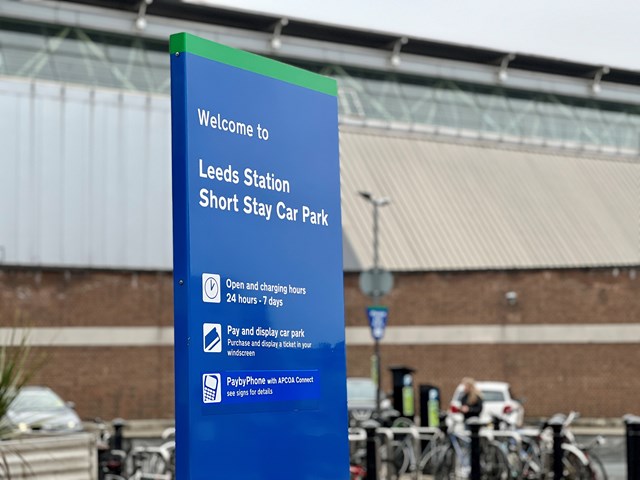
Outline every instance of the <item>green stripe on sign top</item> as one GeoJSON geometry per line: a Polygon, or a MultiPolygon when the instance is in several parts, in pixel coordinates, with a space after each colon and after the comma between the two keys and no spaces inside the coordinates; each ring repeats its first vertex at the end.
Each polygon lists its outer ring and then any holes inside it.
{"type": "Polygon", "coordinates": [[[185,52],[245,70],[337,97],[337,85],[336,80],[299,68],[264,57],[223,45],[186,33],[178,33],[170,36],[170,54],[185,52]]]}

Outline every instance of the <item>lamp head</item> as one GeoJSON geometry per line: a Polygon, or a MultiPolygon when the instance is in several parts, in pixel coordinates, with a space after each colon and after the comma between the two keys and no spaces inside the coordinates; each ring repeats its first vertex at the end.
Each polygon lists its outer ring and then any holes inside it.
{"type": "Polygon", "coordinates": [[[136,19],[135,24],[136,28],[139,30],[143,30],[145,29],[147,25],[147,21],[145,17],[144,16],[140,16],[136,19]]]}

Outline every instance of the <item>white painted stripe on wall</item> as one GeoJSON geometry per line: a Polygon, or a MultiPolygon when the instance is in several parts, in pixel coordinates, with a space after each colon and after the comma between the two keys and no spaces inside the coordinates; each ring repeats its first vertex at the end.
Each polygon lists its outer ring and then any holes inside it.
{"type": "MultiPolygon", "coordinates": [[[[640,343],[640,324],[599,324],[581,325],[558,324],[552,325],[471,325],[439,326],[400,326],[387,328],[382,343],[390,345],[436,345],[459,344],[567,344],[640,343]]],[[[30,345],[36,346],[77,347],[83,346],[94,347],[132,347],[173,346],[173,327],[76,327],[13,329],[0,327],[0,344],[7,345],[12,341],[15,345],[26,334],[30,345]]],[[[369,327],[347,327],[346,332],[346,342],[348,346],[373,345],[369,327]]]]}
{"type": "MultiPolygon", "coordinates": [[[[388,328],[382,341],[385,344],[402,345],[484,344],[559,344],[610,343],[631,343],[640,342],[640,324],[568,324],[538,325],[466,325],[444,326],[401,326],[388,328]]],[[[346,332],[347,345],[373,345],[369,327],[349,327],[346,332]]]]}
{"type": "Polygon", "coordinates": [[[138,346],[173,346],[173,327],[60,327],[58,328],[40,328],[22,329],[0,328],[0,344],[7,345],[12,339],[14,344],[18,343],[26,334],[28,343],[33,346],[78,347],[78,346],[103,347],[115,346],[119,347],[138,346]]]}

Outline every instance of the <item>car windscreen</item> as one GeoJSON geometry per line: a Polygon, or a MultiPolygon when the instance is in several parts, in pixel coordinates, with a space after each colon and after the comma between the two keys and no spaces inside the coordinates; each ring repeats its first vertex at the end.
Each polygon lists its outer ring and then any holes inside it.
{"type": "Polygon", "coordinates": [[[504,392],[496,390],[482,390],[482,393],[483,401],[488,402],[501,402],[505,401],[505,396],[504,392]]]}
{"type": "Polygon", "coordinates": [[[16,397],[11,405],[10,409],[18,412],[25,411],[49,411],[63,409],[65,405],[61,398],[51,391],[47,390],[22,390],[16,397]]]}
{"type": "Polygon", "coordinates": [[[347,395],[348,399],[375,399],[376,395],[376,385],[371,381],[347,381],[347,395]]]}

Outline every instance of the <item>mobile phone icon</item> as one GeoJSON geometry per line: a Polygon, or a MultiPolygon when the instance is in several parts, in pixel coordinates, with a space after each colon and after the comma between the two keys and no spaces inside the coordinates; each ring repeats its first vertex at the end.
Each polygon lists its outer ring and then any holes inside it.
{"type": "Polygon", "coordinates": [[[205,404],[214,403],[221,403],[221,392],[220,386],[221,382],[220,378],[220,374],[215,373],[203,374],[203,401],[205,404]]]}

